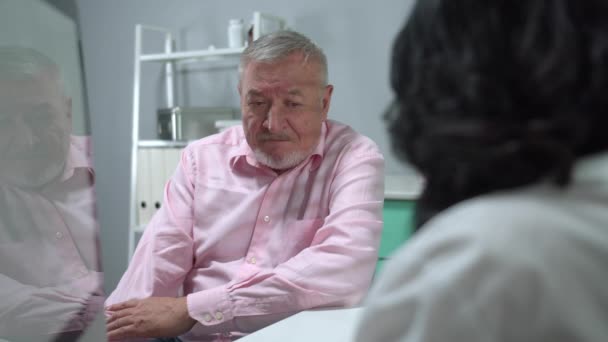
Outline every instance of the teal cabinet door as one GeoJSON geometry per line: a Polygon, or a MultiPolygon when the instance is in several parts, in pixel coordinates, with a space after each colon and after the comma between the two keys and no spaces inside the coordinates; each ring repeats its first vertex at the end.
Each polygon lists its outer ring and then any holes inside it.
{"type": "Polygon", "coordinates": [[[387,258],[410,237],[413,232],[413,217],[415,202],[408,200],[384,200],[383,216],[384,224],[379,251],[379,260],[376,269],[376,274],[379,272],[387,258]]]}

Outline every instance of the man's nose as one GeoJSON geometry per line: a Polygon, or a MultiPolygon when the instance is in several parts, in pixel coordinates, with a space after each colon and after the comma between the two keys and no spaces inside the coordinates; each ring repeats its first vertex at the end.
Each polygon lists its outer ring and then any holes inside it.
{"type": "Polygon", "coordinates": [[[276,108],[274,107],[269,110],[264,123],[264,127],[270,132],[280,132],[283,130],[284,120],[283,114],[276,108]]]}

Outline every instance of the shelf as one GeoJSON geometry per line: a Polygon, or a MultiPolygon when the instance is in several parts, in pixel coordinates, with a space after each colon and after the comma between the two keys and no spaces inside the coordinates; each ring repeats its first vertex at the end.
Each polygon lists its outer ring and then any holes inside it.
{"type": "Polygon", "coordinates": [[[140,57],[140,61],[145,62],[167,62],[183,60],[202,59],[211,59],[221,57],[239,56],[246,48],[242,47],[240,48],[229,48],[211,49],[168,53],[154,54],[142,54],[140,57]]]}
{"type": "Polygon", "coordinates": [[[162,147],[179,148],[183,148],[187,146],[189,142],[190,141],[182,141],[162,140],[142,140],[138,141],[138,146],[146,148],[162,147]]]}

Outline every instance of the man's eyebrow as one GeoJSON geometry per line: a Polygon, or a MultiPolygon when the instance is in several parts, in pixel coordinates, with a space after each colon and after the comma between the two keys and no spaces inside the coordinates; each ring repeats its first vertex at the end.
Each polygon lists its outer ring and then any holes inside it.
{"type": "Polygon", "coordinates": [[[255,89],[250,89],[249,91],[248,89],[247,96],[263,96],[263,93],[255,89]]]}
{"type": "Polygon", "coordinates": [[[302,91],[301,91],[298,89],[291,89],[293,90],[289,90],[288,93],[290,95],[302,96],[303,95],[302,91]]]}

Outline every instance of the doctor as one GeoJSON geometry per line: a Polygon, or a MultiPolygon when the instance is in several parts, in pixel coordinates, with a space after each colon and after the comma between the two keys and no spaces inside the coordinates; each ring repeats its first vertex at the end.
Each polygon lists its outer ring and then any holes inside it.
{"type": "Polygon", "coordinates": [[[608,7],[605,0],[550,0],[424,0],[418,2],[404,29],[399,34],[394,43],[391,76],[397,107],[388,117],[390,133],[396,150],[425,176],[427,183],[417,207],[418,234],[395,254],[371,292],[358,333],[359,342],[512,341],[605,341],[608,336],[608,133],[608,96],[608,7]]]}

